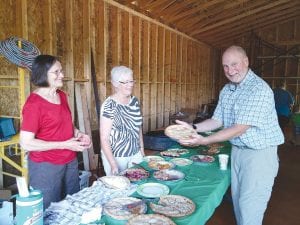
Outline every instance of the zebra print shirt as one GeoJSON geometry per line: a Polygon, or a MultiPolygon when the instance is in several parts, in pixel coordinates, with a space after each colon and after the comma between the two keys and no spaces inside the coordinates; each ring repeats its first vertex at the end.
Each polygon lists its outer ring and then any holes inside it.
{"type": "Polygon", "coordinates": [[[110,135],[110,141],[112,152],[115,157],[128,157],[134,155],[139,151],[140,147],[139,130],[141,129],[142,121],[142,117],[138,100],[135,96],[132,96],[130,100],[129,104],[125,105],[118,103],[110,97],[107,98],[102,105],[101,110],[101,115],[112,120],[113,120],[112,129],[110,135]]]}

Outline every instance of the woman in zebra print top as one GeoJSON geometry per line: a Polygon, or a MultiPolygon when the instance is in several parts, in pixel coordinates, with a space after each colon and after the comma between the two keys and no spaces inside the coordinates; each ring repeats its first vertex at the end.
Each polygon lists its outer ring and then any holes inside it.
{"type": "Polygon", "coordinates": [[[103,164],[106,175],[111,175],[116,174],[132,166],[132,163],[139,163],[142,161],[144,154],[144,150],[142,130],[142,116],[138,99],[132,95],[134,83],[132,70],[124,66],[117,66],[112,69],[111,74],[111,81],[115,92],[105,100],[101,107],[100,120],[101,148],[101,152],[103,164]]]}

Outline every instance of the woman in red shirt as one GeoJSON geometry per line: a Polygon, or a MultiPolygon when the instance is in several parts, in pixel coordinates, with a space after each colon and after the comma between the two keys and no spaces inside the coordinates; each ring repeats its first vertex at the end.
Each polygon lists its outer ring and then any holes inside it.
{"type": "Polygon", "coordinates": [[[68,194],[72,194],[79,191],[79,180],[77,155],[76,152],[80,152],[91,146],[91,138],[74,127],[66,95],[63,91],[59,90],[63,85],[63,81],[64,75],[61,64],[56,57],[49,55],[40,55],[35,58],[32,67],[31,81],[37,88],[27,99],[22,112],[23,117],[20,135],[20,144],[25,150],[29,152],[28,166],[29,172],[29,183],[34,189],[38,189],[42,191],[44,200],[44,210],[52,203],[62,200],[68,194]]]}

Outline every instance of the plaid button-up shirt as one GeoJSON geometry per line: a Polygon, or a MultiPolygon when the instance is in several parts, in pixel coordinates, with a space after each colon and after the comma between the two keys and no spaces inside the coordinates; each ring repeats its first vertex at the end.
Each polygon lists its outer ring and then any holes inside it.
{"type": "Polygon", "coordinates": [[[253,149],[262,149],[269,146],[276,146],[284,142],[284,137],[279,125],[275,107],[273,91],[266,82],[256,75],[250,68],[242,83],[236,85],[232,83],[226,84],[220,93],[218,104],[212,118],[222,122],[224,127],[227,128],[237,124],[249,125],[251,127],[243,134],[230,140],[231,144],[241,147],[245,147],[253,149]]]}

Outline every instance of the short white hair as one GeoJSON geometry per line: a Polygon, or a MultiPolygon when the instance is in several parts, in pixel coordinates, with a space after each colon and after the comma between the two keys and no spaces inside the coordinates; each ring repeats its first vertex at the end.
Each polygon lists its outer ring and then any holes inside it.
{"type": "Polygon", "coordinates": [[[124,75],[128,75],[126,74],[133,75],[133,71],[129,68],[125,66],[115,66],[117,67],[113,67],[111,71],[111,79],[113,82],[117,82],[121,80],[123,74],[124,75]]]}

